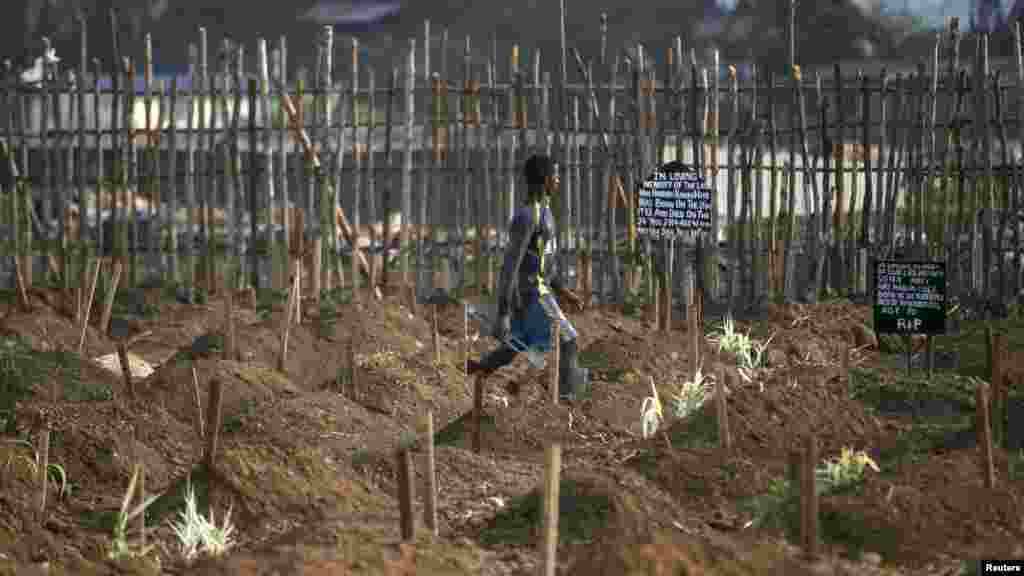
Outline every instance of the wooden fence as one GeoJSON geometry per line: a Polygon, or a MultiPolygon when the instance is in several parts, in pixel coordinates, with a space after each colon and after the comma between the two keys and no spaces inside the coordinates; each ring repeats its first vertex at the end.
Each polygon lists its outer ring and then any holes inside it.
{"type": "Polygon", "coordinates": [[[493,44],[486,63],[472,57],[471,40],[453,41],[443,33],[440,54],[422,51],[423,40],[410,39],[400,67],[380,72],[361,64],[357,40],[343,47],[328,27],[317,41],[320,59],[293,79],[284,67],[288,41],[257,43],[255,71],[244,69],[246,46],[223,45],[217,65],[211,67],[205,31],[200,31],[191,76],[155,81],[149,36],[140,65],[120,54],[121,72],[104,78],[98,61],[30,91],[15,84],[8,64],[3,110],[5,243],[30,283],[39,261],[66,287],[79,283],[90,256],[123,260],[131,287],[158,273],[162,281],[216,290],[216,253],[226,253],[240,268],[239,283],[287,287],[290,258],[307,253],[303,242],[322,243],[323,267],[307,285],[329,290],[351,269],[350,283],[415,283],[420,293],[492,283],[509,216],[523,190],[518,171],[529,152],[541,149],[559,158],[563,187],[558,206],[562,271],[592,260],[597,270],[593,296],[623,303],[642,289],[631,269],[645,267],[687,299],[693,286],[734,305],[770,298],[817,298],[821,293],[868,294],[872,259],[891,257],[947,260],[953,296],[1005,303],[1024,287],[1021,203],[1024,71],[1018,40],[1014,82],[989,71],[987,37],[977,38],[973,65],[961,66],[960,33],[953,28],[937,42],[933,59],[912,74],[869,78],[836,68],[831,76],[754,77],[742,87],[733,69],[720,62],[685,61],[681,38],[661,50],[658,64],[640,47],[627,58],[601,55],[597,65],[573,52],[554,81],[540,55],[521,63],[517,46],[505,60],[493,44]],[[658,162],[677,158],[697,166],[715,187],[712,241],[688,238],[652,242],[635,236],[631,193],[658,162]],[[297,122],[290,124],[285,99],[297,107],[297,122]],[[323,172],[309,169],[314,155],[323,172]]]}

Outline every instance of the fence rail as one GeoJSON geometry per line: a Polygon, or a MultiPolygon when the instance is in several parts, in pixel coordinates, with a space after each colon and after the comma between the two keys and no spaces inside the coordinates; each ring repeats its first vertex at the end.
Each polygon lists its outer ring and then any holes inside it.
{"type": "MultiPolygon", "coordinates": [[[[115,79],[81,69],[30,90],[16,84],[9,66],[1,99],[5,244],[31,283],[36,259],[69,286],[93,255],[127,259],[130,285],[140,282],[136,261],[165,281],[195,287],[221,248],[238,258],[244,281],[283,287],[301,239],[291,229],[298,226],[308,242],[323,238],[325,287],[341,269],[342,253],[366,251],[412,283],[411,258],[420,295],[436,289],[438,265],[455,271],[455,288],[489,283],[511,210],[522,195],[519,168],[530,151],[541,150],[559,157],[563,188],[558,204],[561,270],[574,273],[577,255],[594,255],[598,298],[622,301],[637,291],[627,270],[642,264],[686,297],[699,283],[710,297],[735,304],[773,298],[815,298],[825,291],[866,294],[872,259],[890,257],[932,258],[949,261],[952,295],[1003,304],[1024,288],[1024,207],[1020,193],[1024,171],[1024,63],[1018,53],[1013,82],[989,70],[985,36],[970,71],[959,63],[957,34],[945,34],[930,65],[908,75],[844,76],[842,70],[807,81],[795,67],[791,78],[754,76],[742,82],[716,59],[708,68],[683,61],[679,38],[655,67],[640,48],[634,61],[609,63],[602,71],[581,59],[573,77],[554,82],[536,56],[529,70],[512,55],[505,80],[496,54],[482,65],[445,37],[440,54],[417,52],[423,41],[411,40],[401,66],[381,73],[358,62],[356,41],[344,71],[331,30],[325,28],[314,67],[291,76],[281,64],[288,45],[283,38],[272,51],[260,40],[257,71],[243,70],[244,46],[222,46],[232,57],[210,66],[205,32],[201,30],[192,75],[154,80],[152,49],[115,79]],[[657,162],[676,159],[697,166],[714,188],[713,242],[646,241],[633,233],[631,193],[657,162]],[[324,171],[312,172],[302,138],[307,138],[324,171]],[[285,112],[289,101],[297,107],[297,123],[285,112]]],[[[365,281],[355,267],[352,282],[365,281]]]]}

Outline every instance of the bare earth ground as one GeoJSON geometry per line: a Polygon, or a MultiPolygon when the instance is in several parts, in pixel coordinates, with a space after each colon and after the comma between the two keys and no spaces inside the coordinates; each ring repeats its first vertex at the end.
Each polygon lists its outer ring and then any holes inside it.
{"type": "MultiPolygon", "coordinates": [[[[906,375],[886,338],[880,344],[868,330],[871,309],[836,300],[815,306],[772,306],[762,318],[737,323],[762,341],[772,335],[766,367],[728,392],[735,452],[727,457],[718,449],[711,404],[685,420],[674,419],[671,399],[691,368],[684,327],[679,321],[670,335],[654,331],[638,318],[599,308],[571,316],[581,335],[581,359],[594,378],[594,396],[572,407],[546,405],[543,390],[548,377],[521,359],[488,382],[483,454],[468,449],[473,385],[461,372],[462,307],[454,304],[441,309],[442,363],[433,365],[428,322],[411,314],[393,295],[381,303],[338,305],[332,329],[323,309],[291,329],[285,374],[276,370],[284,305],[278,298],[236,308],[237,358],[225,360],[220,349],[224,307],[217,299],[194,307],[161,300],[158,310],[130,322],[138,336],[129,349],[157,368],[130,399],[122,379],[88,360],[114,352],[115,343],[90,327],[82,357],[77,356],[79,328],[45,299],[35,296],[29,313],[9,306],[2,322],[4,371],[32,385],[16,404],[16,428],[0,447],[0,574],[519,574],[535,572],[542,449],[549,440],[564,443],[560,531],[560,573],[573,575],[670,574],[956,574],[965,560],[1024,555],[1024,464],[1019,454],[996,449],[998,486],[983,488],[972,417],[972,384],[948,370],[939,369],[930,382],[906,375]],[[772,480],[784,477],[787,453],[810,431],[818,435],[822,457],[834,456],[844,447],[869,450],[882,467],[854,488],[822,496],[820,516],[826,559],[808,565],[785,539],[785,513],[765,514],[772,480]],[[423,431],[422,417],[429,408],[436,422],[440,537],[421,534],[415,544],[399,544],[393,450],[423,431]],[[220,517],[230,504],[239,542],[230,556],[185,567],[169,524],[181,508],[181,488],[189,478],[220,517]],[[163,495],[146,514],[153,554],[146,559],[114,562],[106,559],[113,522],[135,461],[145,463],[147,492],[163,495]],[[38,491],[27,463],[33,452],[16,438],[36,443],[41,412],[53,423],[49,461],[65,467],[72,489],[61,496],[52,492],[42,526],[30,510],[38,491]],[[196,389],[204,412],[211,378],[224,383],[221,447],[214,473],[202,469],[196,389]],[[665,434],[641,439],[641,408],[652,375],[666,410],[665,434]],[[939,416],[897,408],[931,396],[946,400],[939,416]],[[354,391],[347,385],[346,352],[352,342],[360,368],[354,391]],[[842,342],[855,346],[849,379],[838,370],[842,342]]],[[[939,340],[939,354],[959,349],[961,372],[982,375],[985,352],[977,326],[965,326],[961,334],[939,340]]],[[[1007,320],[996,327],[1007,333],[1012,372],[1024,371],[1024,321],[1007,320]]],[[[735,366],[709,345],[705,374],[735,366]]],[[[494,342],[482,337],[472,341],[473,355],[487,350],[494,342]]]]}

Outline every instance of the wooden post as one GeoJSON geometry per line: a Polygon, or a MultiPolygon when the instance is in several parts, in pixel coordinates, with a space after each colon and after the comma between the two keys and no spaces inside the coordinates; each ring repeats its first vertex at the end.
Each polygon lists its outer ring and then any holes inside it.
{"type": "Polygon", "coordinates": [[[299,286],[298,273],[300,269],[296,258],[295,273],[292,280],[292,284],[285,312],[285,320],[281,342],[281,347],[278,359],[278,370],[284,373],[286,364],[289,332],[292,322],[292,316],[295,311],[295,304],[299,297],[299,286]]]}
{"type": "Polygon", "coordinates": [[[415,536],[415,518],[413,513],[414,487],[413,482],[414,478],[411,452],[403,447],[396,452],[396,464],[398,497],[400,512],[400,528],[402,540],[406,542],[412,541],[415,536]]]}
{"type": "Polygon", "coordinates": [[[662,276],[659,280],[659,297],[661,301],[661,315],[659,318],[659,330],[663,332],[667,332],[671,330],[672,307],[672,294],[671,287],[666,276],[662,276]]]}
{"type": "Polygon", "coordinates": [[[467,374],[469,373],[470,343],[469,317],[468,312],[468,304],[463,301],[463,341],[461,359],[463,371],[467,374]]]}
{"type": "Polygon", "coordinates": [[[205,438],[203,414],[197,374],[193,363],[191,367],[192,378],[194,389],[194,396],[196,411],[196,431],[200,440],[205,438]]]}
{"type": "Polygon", "coordinates": [[[45,416],[42,425],[42,432],[38,449],[39,459],[39,468],[37,471],[40,480],[39,491],[38,510],[40,523],[44,520],[47,500],[50,437],[51,433],[49,423],[45,421],[45,416]]]}
{"type": "Polygon", "coordinates": [[[978,443],[982,451],[983,478],[985,487],[991,489],[995,486],[993,454],[991,435],[989,404],[989,383],[981,382],[976,390],[976,424],[978,435],[978,443]]]}
{"type": "Polygon", "coordinates": [[[303,257],[305,248],[304,235],[304,212],[301,210],[296,210],[292,244],[295,249],[293,279],[295,286],[295,298],[291,305],[294,307],[294,316],[289,316],[291,322],[297,324],[301,324],[302,318],[302,307],[301,309],[302,295],[301,291],[302,287],[303,257]]]}
{"type": "Polygon", "coordinates": [[[438,536],[437,517],[437,500],[435,454],[433,411],[428,411],[426,417],[426,436],[425,440],[426,452],[425,456],[426,464],[425,474],[424,513],[424,523],[426,527],[434,536],[438,536]]]}
{"type": "Polygon", "coordinates": [[[117,347],[117,352],[123,376],[125,386],[130,398],[135,399],[135,394],[129,360],[127,354],[126,344],[122,341],[118,341],[116,345],[117,347]]]}
{"type": "Polygon", "coordinates": [[[815,474],[818,458],[818,448],[817,439],[812,433],[805,438],[804,461],[801,471],[801,514],[803,527],[801,535],[805,556],[809,559],[816,559],[819,555],[818,514],[818,497],[815,488],[815,474]]]}
{"type": "MultiPolygon", "coordinates": [[[[140,505],[144,503],[146,499],[145,477],[145,465],[136,457],[138,473],[136,495],[137,493],[137,501],[140,505]]],[[[146,540],[146,529],[145,514],[144,512],[137,515],[137,529],[139,533],[140,546],[145,546],[146,540]]]]}
{"type": "Polygon", "coordinates": [[[323,234],[317,236],[313,242],[312,257],[312,266],[310,287],[311,297],[316,305],[319,306],[322,288],[322,281],[324,277],[324,273],[322,264],[323,250],[323,234]]]}
{"type": "Polygon", "coordinates": [[[349,372],[349,386],[350,398],[355,399],[356,398],[358,371],[355,349],[356,347],[354,342],[350,340],[347,352],[347,357],[349,372]]]}
{"type": "Polygon", "coordinates": [[[22,264],[26,261],[30,261],[31,257],[15,258],[15,268],[19,305],[23,311],[27,311],[30,309],[30,305],[27,292],[25,277],[22,271],[22,264]]]}
{"type": "Polygon", "coordinates": [[[688,307],[688,313],[687,317],[688,325],[688,333],[690,345],[691,359],[693,370],[693,376],[695,379],[701,363],[700,352],[700,341],[701,337],[697,314],[698,314],[697,304],[688,307]]]}
{"type": "Polygon", "coordinates": [[[110,320],[120,277],[122,273],[123,263],[118,259],[114,264],[114,270],[110,285],[110,289],[106,296],[104,308],[99,327],[101,332],[105,334],[108,332],[110,320]]]}
{"type": "Polygon", "coordinates": [[[545,450],[545,468],[543,492],[543,509],[540,549],[541,560],[540,571],[540,576],[556,576],[556,561],[558,538],[558,530],[560,486],[561,450],[560,444],[555,443],[547,446],[545,450]]]}
{"type": "Polygon", "coordinates": [[[474,381],[474,396],[473,421],[473,433],[472,446],[474,453],[480,454],[482,447],[483,394],[484,386],[484,376],[477,376],[474,381]]]}
{"type": "MultiPolygon", "coordinates": [[[[225,293],[225,306],[224,335],[224,341],[223,358],[226,360],[235,360],[235,330],[233,318],[233,313],[235,282],[228,283],[225,293]]],[[[234,276],[230,273],[229,276],[234,276]]]]}
{"type": "Polygon", "coordinates": [[[204,462],[207,472],[213,472],[215,457],[218,447],[221,424],[222,382],[218,379],[214,378],[209,381],[209,390],[206,425],[206,438],[207,442],[204,462]]]}
{"type": "Polygon", "coordinates": [[[78,349],[78,354],[81,356],[83,352],[85,339],[93,302],[98,281],[100,274],[102,260],[97,259],[95,265],[95,269],[88,296],[82,316],[82,324],[78,349]]]}
{"type": "Polygon", "coordinates": [[[436,365],[440,365],[441,361],[441,356],[438,326],[438,304],[432,304],[432,320],[431,318],[432,326],[431,334],[432,342],[432,348],[434,356],[434,361],[436,365]]]}
{"type": "Polygon", "coordinates": [[[730,453],[732,449],[732,442],[728,419],[726,392],[727,388],[732,386],[732,378],[728,371],[723,368],[720,375],[716,382],[715,399],[715,404],[718,428],[719,447],[727,453],[730,453]]]}
{"type": "Polygon", "coordinates": [[[560,362],[560,324],[557,320],[554,322],[553,343],[553,356],[549,376],[549,394],[552,405],[557,405],[559,400],[559,384],[560,362]]]}

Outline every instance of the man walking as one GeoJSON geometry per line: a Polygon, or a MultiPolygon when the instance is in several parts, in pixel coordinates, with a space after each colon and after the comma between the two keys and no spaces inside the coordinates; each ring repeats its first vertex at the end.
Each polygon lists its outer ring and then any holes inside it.
{"type": "Polygon", "coordinates": [[[554,247],[556,230],[550,204],[551,197],[558,192],[560,183],[554,162],[548,156],[534,154],[525,162],[524,171],[527,187],[526,203],[517,209],[510,225],[510,241],[506,250],[497,288],[498,311],[493,334],[502,344],[479,361],[469,360],[467,373],[486,377],[513,361],[517,354],[531,348],[546,352],[551,349],[551,332],[554,321],[560,324],[559,393],[561,400],[570,402],[589,390],[587,370],[578,367],[577,332],[563,313],[555,297],[557,292],[579,310],[583,310],[583,302],[577,295],[563,286],[556,272],[557,260],[554,247]]]}

